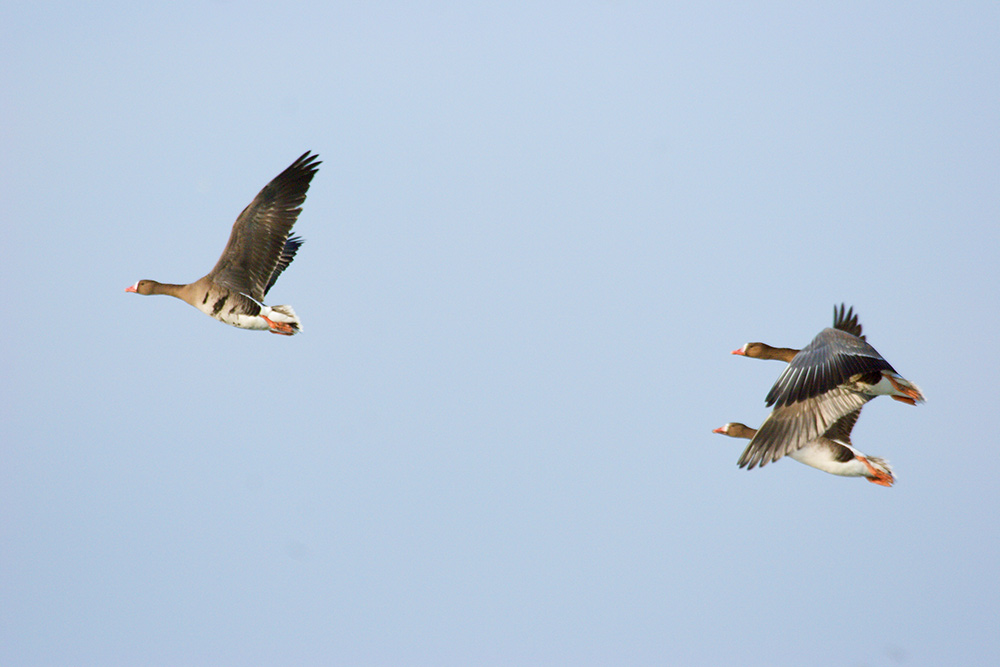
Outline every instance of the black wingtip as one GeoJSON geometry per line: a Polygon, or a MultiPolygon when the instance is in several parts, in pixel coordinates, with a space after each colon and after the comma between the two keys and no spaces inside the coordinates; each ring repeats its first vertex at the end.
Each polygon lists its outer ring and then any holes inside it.
{"type": "Polygon", "coordinates": [[[300,156],[290,165],[289,169],[304,170],[309,170],[315,172],[322,163],[319,159],[319,155],[308,150],[300,156]]]}
{"type": "Polygon", "coordinates": [[[857,314],[854,313],[853,306],[847,308],[845,303],[841,303],[839,307],[834,305],[834,318],[833,327],[864,340],[865,338],[862,332],[862,327],[859,322],[857,314]]]}

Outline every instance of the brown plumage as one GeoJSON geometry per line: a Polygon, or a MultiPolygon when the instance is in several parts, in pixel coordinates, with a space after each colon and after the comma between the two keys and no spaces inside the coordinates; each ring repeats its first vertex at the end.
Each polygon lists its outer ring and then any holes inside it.
{"type": "Polygon", "coordinates": [[[306,152],[264,187],[236,219],[228,242],[215,267],[204,277],[187,285],[165,284],[150,280],[141,280],[125,290],[144,295],[163,294],[179,298],[219,321],[236,327],[268,331],[285,335],[293,335],[301,330],[301,323],[290,305],[265,306],[263,300],[280,275],[292,261],[303,242],[301,238],[289,234],[298,217],[312,179],[321,163],[317,156],[306,152]]]}
{"type": "Polygon", "coordinates": [[[842,303],[840,308],[834,308],[834,327],[824,329],[804,349],[775,348],[763,343],[748,343],[732,353],[762,359],[776,359],[790,363],[765,398],[766,406],[774,406],[772,413],[756,433],[739,460],[739,466],[751,468],[768,463],[797,450],[822,436],[842,418],[858,410],[868,401],[878,395],[891,395],[894,399],[913,404],[924,400],[918,388],[900,376],[892,367],[866,340],[856,314],[842,303]]]}
{"type": "MultiPolygon", "coordinates": [[[[891,486],[895,480],[892,469],[888,462],[881,458],[866,455],[854,448],[850,440],[850,435],[861,411],[859,407],[838,420],[823,435],[788,454],[795,460],[828,473],[843,476],[863,476],[871,482],[885,486],[891,486]]],[[[736,438],[753,439],[758,431],[741,423],[729,423],[712,431],[736,438]]]]}

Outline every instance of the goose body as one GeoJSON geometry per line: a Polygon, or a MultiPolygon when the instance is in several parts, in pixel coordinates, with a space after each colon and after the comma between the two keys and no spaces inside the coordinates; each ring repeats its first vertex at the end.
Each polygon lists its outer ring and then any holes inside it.
{"type": "Polygon", "coordinates": [[[161,294],[178,298],[219,321],[238,328],[269,331],[277,334],[292,335],[302,330],[301,323],[290,305],[267,306],[262,301],[279,276],[292,261],[303,242],[301,238],[289,234],[298,217],[311,181],[319,166],[318,156],[306,152],[262,189],[235,221],[229,240],[217,264],[205,277],[188,284],[168,284],[146,279],[137,282],[125,291],[144,295],[161,294]]]}
{"type": "MultiPolygon", "coordinates": [[[[889,462],[881,458],[867,455],[854,448],[850,441],[850,433],[860,413],[860,408],[838,420],[828,431],[818,438],[789,453],[789,457],[804,464],[834,475],[850,477],[865,477],[870,482],[884,486],[890,486],[896,481],[889,462]]],[[[758,431],[741,423],[728,423],[712,432],[738,438],[752,439],[758,431]]]]}
{"type": "Polygon", "coordinates": [[[866,341],[856,315],[842,304],[834,313],[834,327],[822,330],[804,349],[775,348],[763,343],[748,343],[732,353],[756,358],[784,360],[789,364],[766,396],[766,406],[773,406],[772,413],[755,433],[739,461],[739,466],[753,468],[797,451],[824,435],[841,419],[861,409],[866,402],[879,395],[888,395],[895,399],[912,405],[924,401],[923,395],[915,385],[904,378],[866,341]]]}

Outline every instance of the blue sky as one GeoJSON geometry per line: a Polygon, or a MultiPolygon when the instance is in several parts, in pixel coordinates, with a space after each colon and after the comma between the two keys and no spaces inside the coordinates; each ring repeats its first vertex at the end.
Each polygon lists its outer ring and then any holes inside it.
{"type": "Polygon", "coordinates": [[[995,3],[505,3],[180,3],[11,6],[0,26],[0,114],[4,126],[0,170],[6,207],[0,275],[6,296],[0,481],[0,662],[6,665],[508,665],[512,664],[857,665],[991,664],[1000,661],[1000,528],[995,435],[998,287],[1000,11],[995,3]],[[742,443],[710,433],[728,420],[758,425],[780,364],[732,357],[729,351],[752,339],[799,348],[829,322],[840,301],[855,306],[870,342],[929,398],[916,408],[880,398],[868,406],[853,434],[856,447],[891,460],[899,479],[892,489],[824,474],[789,460],[749,472],[736,467],[742,443]],[[187,283],[213,267],[236,216],[261,187],[307,149],[324,159],[295,229],[307,242],[268,298],[295,306],[305,331],[292,339],[225,327],[177,300],[124,294],[138,278],[187,283]]]}

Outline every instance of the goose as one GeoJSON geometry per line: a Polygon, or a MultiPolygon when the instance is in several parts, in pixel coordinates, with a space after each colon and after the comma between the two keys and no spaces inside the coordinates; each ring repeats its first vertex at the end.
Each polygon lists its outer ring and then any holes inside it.
{"type": "MultiPolygon", "coordinates": [[[[864,454],[853,447],[850,441],[850,434],[861,412],[860,408],[839,419],[820,437],[789,453],[789,457],[804,464],[834,475],[853,477],[864,477],[870,482],[884,486],[891,486],[896,481],[891,467],[885,459],[864,454]]],[[[714,429],[713,432],[736,438],[752,439],[758,431],[739,422],[730,422],[721,427],[714,429]]]]}
{"type": "Polygon", "coordinates": [[[269,331],[276,334],[293,335],[302,330],[301,322],[290,305],[265,306],[263,300],[277,279],[293,260],[304,240],[289,234],[299,215],[311,181],[321,163],[316,155],[307,151],[265,186],[236,219],[228,242],[215,267],[204,277],[187,285],[167,284],[147,279],[139,280],[124,291],[144,295],[164,294],[178,298],[219,321],[238,328],[269,331]]]}
{"type": "Polygon", "coordinates": [[[834,308],[834,327],[822,330],[804,349],[775,348],[763,343],[747,343],[732,354],[762,359],[776,359],[789,363],[765,398],[767,407],[773,406],[773,411],[754,435],[739,460],[740,467],[762,465],[798,450],[828,432],[838,420],[860,409],[868,401],[879,395],[890,395],[893,399],[912,405],[926,400],[918,387],[898,374],[888,362],[866,341],[856,315],[842,304],[839,309],[834,308]]]}

